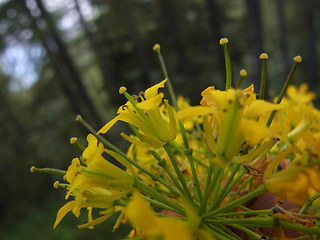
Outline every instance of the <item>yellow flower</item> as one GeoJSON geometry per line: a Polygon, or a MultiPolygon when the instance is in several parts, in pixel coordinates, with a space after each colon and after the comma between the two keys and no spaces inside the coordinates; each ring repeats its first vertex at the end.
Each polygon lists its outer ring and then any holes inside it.
{"type": "MultiPolygon", "coordinates": [[[[233,89],[229,89],[228,91],[221,91],[217,90],[213,87],[208,88],[202,92],[203,99],[201,101],[201,105],[208,106],[213,109],[212,119],[204,119],[204,133],[209,147],[216,155],[215,162],[220,165],[223,166],[231,161],[239,152],[241,147],[245,141],[251,145],[257,145],[268,139],[272,142],[273,140],[274,134],[270,129],[266,127],[264,123],[258,120],[265,114],[277,109],[283,108],[283,105],[277,105],[261,100],[257,100],[254,93],[253,84],[250,87],[242,91],[233,89]]],[[[265,149],[259,148],[260,153],[265,152],[265,149]]],[[[267,144],[263,146],[273,147],[267,144]]],[[[257,152],[253,155],[258,156],[257,152]]]]}
{"type": "Polygon", "coordinates": [[[123,94],[130,100],[125,105],[119,108],[117,117],[108,122],[105,126],[97,132],[104,134],[119,120],[130,124],[138,129],[137,137],[130,137],[123,133],[120,135],[133,144],[138,144],[145,147],[159,148],[166,144],[166,143],[175,139],[177,131],[176,126],[176,121],[175,111],[172,106],[169,105],[167,100],[164,100],[165,108],[167,116],[165,117],[163,112],[160,111],[160,105],[163,99],[163,93],[158,93],[158,89],[164,87],[166,80],[165,80],[145,90],[144,96],[140,96],[141,101],[139,102],[135,100],[125,92],[123,94]]]}
{"type": "Polygon", "coordinates": [[[309,154],[305,153],[299,160],[295,160],[288,166],[283,170],[279,172],[272,174],[274,170],[280,163],[291,151],[287,150],[278,154],[272,161],[269,165],[264,175],[264,182],[269,192],[278,195],[285,195],[289,201],[300,206],[304,205],[307,199],[312,196],[316,193],[320,191],[320,171],[319,166],[306,167],[305,163],[309,158],[309,154]]]}
{"type": "Polygon", "coordinates": [[[134,173],[132,167],[119,155],[109,150],[105,150],[103,146],[92,134],[87,135],[88,147],[83,151],[82,158],[83,166],[78,158],[73,159],[66,174],[66,179],[70,184],[67,188],[66,200],[70,195],[76,199],[67,203],[58,211],[56,220],[54,224],[54,229],[68,212],[72,211],[77,218],[80,214],[80,208],[88,208],[89,220],[88,224],[79,225],[79,228],[91,227],[107,219],[117,210],[114,206],[114,201],[126,196],[131,189],[134,181],[134,173]],[[107,161],[102,155],[105,151],[127,168],[127,171],[123,170],[107,161]],[[105,209],[99,213],[103,216],[101,216],[93,220],[91,214],[93,208],[105,209]]]}
{"type": "Polygon", "coordinates": [[[175,240],[179,239],[190,240],[194,240],[198,239],[197,236],[201,236],[203,240],[212,240],[213,238],[203,229],[198,229],[198,224],[192,226],[189,222],[178,218],[168,217],[158,217],[148,204],[139,194],[135,192],[132,199],[128,205],[126,211],[127,216],[132,225],[137,231],[138,235],[146,239],[152,239],[175,240]]]}

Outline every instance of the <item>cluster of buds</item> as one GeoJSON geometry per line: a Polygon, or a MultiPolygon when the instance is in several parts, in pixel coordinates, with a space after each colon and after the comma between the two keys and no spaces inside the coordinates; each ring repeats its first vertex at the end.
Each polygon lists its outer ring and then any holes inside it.
{"type": "Polygon", "coordinates": [[[127,221],[133,227],[126,239],[185,239],[189,240],[234,239],[307,239],[317,239],[320,235],[319,219],[320,213],[320,113],[312,104],[315,95],[309,92],[305,83],[298,88],[289,85],[302,58],[296,56],[291,70],[278,97],[269,102],[265,100],[268,55],[264,53],[260,56],[262,67],[260,90],[256,95],[253,84],[242,90],[241,86],[246,70],[241,70],[239,80],[236,84],[232,83],[230,58],[227,45],[229,40],[224,38],[219,41],[225,51],[226,74],[226,90],[218,90],[213,86],[207,88],[201,93],[202,99],[199,106],[190,106],[183,97],[176,98],[158,44],[153,47],[159,58],[165,80],[136,95],[130,95],[124,86],[118,91],[129,101],[118,109],[117,116],[96,132],[82,117],[78,116],[76,120],[82,124],[91,132],[87,137],[87,146],[82,145],[73,137],[70,142],[81,150],[81,156],[73,159],[67,171],[46,168],[44,169],[32,168],[32,172],[47,172],[63,175],[65,183],[58,181],[54,183],[54,188],[62,188],[66,190],[66,199],[73,198],[58,211],[54,229],[67,213],[71,211],[78,218],[81,207],[88,210],[88,222],[80,225],[79,228],[91,228],[111,217],[115,212],[120,212],[114,228],[127,221]],[[131,134],[121,133],[122,137],[131,144],[127,152],[123,152],[103,137],[119,121],[127,123],[132,131],[131,134]],[[167,85],[170,95],[170,102],[160,90],[167,85]]]}

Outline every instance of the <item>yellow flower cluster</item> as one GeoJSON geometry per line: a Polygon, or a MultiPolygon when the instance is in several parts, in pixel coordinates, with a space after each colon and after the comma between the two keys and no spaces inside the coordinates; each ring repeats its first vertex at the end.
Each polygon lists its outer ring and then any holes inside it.
{"type": "MultiPolygon", "coordinates": [[[[132,229],[127,239],[162,239],[166,240],[181,239],[194,240],[201,239],[265,239],[264,228],[281,229],[268,235],[273,239],[284,239],[287,229],[313,237],[320,236],[319,220],[320,176],[320,112],[311,104],[316,95],[309,92],[304,83],[298,89],[286,82],[280,95],[271,102],[264,100],[265,73],[263,71],[259,96],[255,92],[253,85],[241,90],[239,81],[236,88],[232,87],[230,62],[227,46],[228,40],[223,38],[220,43],[224,48],[226,59],[227,80],[225,90],[218,90],[213,86],[207,88],[201,93],[202,99],[198,106],[191,106],[182,96],[177,100],[170,88],[170,84],[158,44],[154,48],[160,59],[166,79],[136,96],[128,94],[125,87],[120,88],[119,93],[125,96],[128,101],[125,105],[119,107],[117,116],[96,132],[81,118],[77,119],[92,132],[87,136],[88,147],[80,147],[83,156],[73,159],[65,175],[66,183],[55,182],[55,187],[67,189],[66,198],[73,197],[58,212],[54,229],[68,212],[72,211],[77,218],[80,214],[80,208],[88,209],[88,222],[78,226],[82,228],[90,228],[106,220],[117,211],[122,211],[114,228],[119,226],[122,221],[131,223],[132,229]],[[132,143],[125,154],[103,137],[118,120],[129,124],[132,134],[121,133],[122,138],[132,143]],[[274,199],[271,206],[260,206],[253,208],[254,202],[266,191],[284,200],[288,199],[299,211],[291,211],[274,199]],[[172,106],[160,90],[168,83],[172,106]],[[117,164],[111,164],[106,158],[117,160],[117,164]],[[93,209],[100,209],[99,216],[93,213],[93,209]]],[[[297,65],[302,59],[296,56],[294,65],[287,81],[291,80],[297,65]]],[[[266,64],[269,56],[261,54],[262,64],[266,64]]],[[[241,70],[240,80],[247,75],[245,70],[241,70]]]]}

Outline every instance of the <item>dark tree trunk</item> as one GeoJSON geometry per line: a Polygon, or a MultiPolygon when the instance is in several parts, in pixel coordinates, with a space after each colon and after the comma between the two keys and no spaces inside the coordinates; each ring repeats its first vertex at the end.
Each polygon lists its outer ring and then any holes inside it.
{"type": "Polygon", "coordinates": [[[62,61],[60,64],[64,64],[67,68],[73,82],[83,101],[87,107],[92,119],[94,120],[96,127],[102,127],[102,122],[99,115],[82,82],[82,80],[69,53],[67,48],[60,37],[57,29],[51,17],[43,5],[42,0],[36,0],[38,8],[39,8],[42,16],[46,24],[54,42],[54,43],[58,49],[58,52],[60,56],[62,61]]]}
{"type": "Polygon", "coordinates": [[[209,25],[211,29],[212,35],[215,42],[216,52],[219,60],[218,71],[222,74],[220,75],[225,74],[225,71],[222,70],[225,69],[224,60],[224,55],[223,48],[219,45],[219,41],[223,36],[224,38],[221,28],[221,23],[220,19],[221,19],[219,8],[215,1],[216,0],[206,0],[206,4],[208,13],[209,21],[209,25]]]}
{"type": "Polygon", "coordinates": [[[115,104],[119,102],[120,95],[114,93],[117,93],[120,86],[118,86],[117,79],[111,65],[111,61],[109,57],[104,53],[103,48],[100,43],[96,40],[94,35],[90,30],[84,18],[81,10],[79,4],[79,0],[74,0],[75,6],[76,9],[79,15],[80,23],[84,31],[85,35],[89,42],[90,46],[94,53],[103,77],[103,81],[105,88],[106,92],[107,92],[111,102],[115,104]]]}
{"type": "MultiPolygon", "coordinates": [[[[262,23],[261,14],[260,1],[258,0],[246,0],[247,12],[249,20],[249,34],[251,41],[249,41],[249,44],[254,47],[252,48],[255,58],[259,58],[258,57],[263,51],[263,27],[262,23]]],[[[254,85],[258,86],[260,82],[260,75],[261,67],[259,61],[254,60],[255,66],[253,68],[252,74],[254,85]]],[[[268,88],[268,83],[267,86],[268,88]]]]}
{"type": "Polygon", "coordinates": [[[80,114],[84,116],[87,115],[82,110],[79,104],[76,100],[78,98],[70,85],[69,83],[68,85],[69,80],[66,76],[66,70],[63,65],[59,64],[59,61],[56,56],[51,49],[46,38],[46,37],[37,24],[37,19],[34,18],[31,14],[29,10],[26,5],[22,5],[25,9],[25,13],[26,13],[30,21],[31,26],[35,34],[42,44],[50,60],[50,62],[55,70],[56,77],[59,81],[59,83],[62,89],[66,96],[71,107],[71,108],[75,114],[80,114]]]}
{"type": "Polygon", "coordinates": [[[179,25],[178,21],[176,17],[175,10],[171,1],[169,0],[161,0],[161,6],[164,18],[166,22],[166,30],[168,31],[168,35],[172,40],[173,45],[173,49],[176,50],[178,58],[180,71],[181,72],[184,79],[184,82],[188,82],[192,77],[192,74],[191,65],[188,58],[186,54],[186,49],[184,45],[183,37],[179,25]]]}
{"type": "Polygon", "coordinates": [[[281,75],[282,79],[285,79],[287,74],[288,74],[290,69],[289,66],[290,58],[289,60],[288,54],[287,41],[286,28],[284,12],[284,4],[283,0],[278,0],[276,1],[277,13],[277,17],[279,29],[279,39],[280,49],[282,70],[281,75]]]}
{"type": "Polygon", "coordinates": [[[308,45],[307,43],[308,49],[307,57],[308,71],[308,83],[311,87],[314,90],[317,85],[317,71],[316,44],[317,39],[315,21],[316,18],[317,2],[316,0],[308,0],[308,4],[307,15],[308,37],[308,45]]]}

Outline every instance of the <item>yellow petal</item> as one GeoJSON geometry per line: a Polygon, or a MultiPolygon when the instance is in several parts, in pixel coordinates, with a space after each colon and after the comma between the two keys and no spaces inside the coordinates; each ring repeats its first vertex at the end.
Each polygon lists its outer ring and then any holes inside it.
{"type": "Polygon", "coordinates": [[[67,202],[64,206],[60,208],[57,214],[57,215],[53,228],[55,229],[56,227],[67,213],[71,211],[75,205],[76,201],[69,201],[71,202],[67,202]]]}
{"type": "Polygon", "coordinates": [[[245,138],[248,142],[250,144],[255,145],[260,143],[264,139],[272,137],[272,131],[263,124],[255,121],[242,118],[240,122],[242,132],[245,138]]]}
{"type": "Polygon", "coordinates": [[[143,110],[151,110],[155,108],[158,108],[161,103],[162,103],[162,98],[163,100],[164,95],[165,94],[161,93],[157,95],[148,99],[137,104],[137,107],[143,110]]]}
{"type": "Polygon", "coordinates": [[[168,104],[168,101],[165,101],[165,105],[166,105],[169,118],[169,141],[173,141],[176,137],[177,132],[177,128],[176,123],[177,125],[176,113],[173,107],[168,104]]]}
{"type": "Polygon", "coordinates": [[[157,95],[158,94],[158,90],[159,88],[163,88],[165,83],[168,80],[166,79],[161,82],[149,88],[145,91],[145,95],[144,95],[146,99],[149,99],[157,95]]]}
{"type": "Polygon", "coordinates": [[[257,119],[261,114],[271,112],[271,111],[281,109],[287,107],[283,104],[275,104],[267,102],[263,100],[257,100],[253,102],[252,102],[246,110],[244,114],[245,114],[246,117],[253,119],[257,119]]]}
{"type": "Polygon", "coordinates": [[[98,132],[98,134],[104,134],[109,131],[110,128],[119,120],[120,116],[119,114],[118,116],[114,118],[102,127],[98,132]]]}
{"type": "Polygon", "coordinates": [[[138,231],[139,232],[143,231],[145,235],[149,236],[157,231],[157,219],[154,214],[148,203],[139,196],[139,193],[135,192],[133,195],[132,199],[129,203],[126,210],[126,213],[129,220],[132,224],[138,231]]]}
{"type": "Polygon", "coordinates": [[[138,139],[132,136],[128,136],[127,134],[123,133],[120,134],[121,136],[122,137],[129,142],[134,145],[137,146],[144,148],[148,148],[150,146],[146,143],[142,142],[138,139]]]}
{"type": "Polygon", "coordinates": [[[200,106],[193,106],[195,107],[190,107],[185,109],[179,110],[177,113],[177,118],[182,122],[194,120],[196,117],[201,116],[207,115],[212,113],[215,111],[211,108],[200,106]]]}
{"type": "Polygon", "coordinates": [[[79,225],[78,226],[79,229],[88,228],[89,228],[102,222],[106,220],[112,216],[114,212],[113,211],[111,212],[110,213],[97,218],[92,221],[85,224],[79,225]]]}

